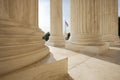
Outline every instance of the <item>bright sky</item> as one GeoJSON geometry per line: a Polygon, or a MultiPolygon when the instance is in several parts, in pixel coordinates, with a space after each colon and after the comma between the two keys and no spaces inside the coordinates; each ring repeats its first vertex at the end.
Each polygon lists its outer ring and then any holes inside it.
{"type": "Polygon", "coordinates": [[[50,29],[50,1],[48,0],[39,0],[39,26],[44,32],[48,32],[50,29]]]}
{"type": "MultiPolygon", "coordinates": [[[[50,31],[50,0],[39,0],[39,26],[45,33],[49,31],[50,31]]],[[[70,0],[63,0],[63,32],[65,29],[64,28],[66,27],[64,26],[65,24],[64,25],[66,19],[67,23],[68,21],[69,27],[67,27],[67,31],[65,32],[69,32],[70,30],[69,31],[70,27],[70,0]]],[[[118,16],[120,16],[120,0],[118,0],[118,16]]]]}
{"type": "MultiPolygon", "coordinates": [[[[45,32],[51,31],[50,30],[50,0],[39,0],[39,27],[45,32]]],[[[65,24],[64,25],[65,21],[66,20],[68,24],[70,24],[70,0],[63,0],[63,28],[65,24]]],[[[68,30],[65,32],[69,32],[69,27],[68,26],[66,30],[68,30]]],[[[63,30],[65,30],[64,27],[63,30]]],[[[71,25],[69,25],[69,26],[70,26],[71,25]]]]}
{"type": "Polygon", "coordinates": [[[120,0],[118,0],[118,16],[120,16],[120,0]]]}

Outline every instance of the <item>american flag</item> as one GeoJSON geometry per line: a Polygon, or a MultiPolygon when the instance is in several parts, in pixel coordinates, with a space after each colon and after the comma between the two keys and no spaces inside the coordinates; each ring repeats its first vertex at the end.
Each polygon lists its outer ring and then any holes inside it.
{"type": "Polygon", "coordinates": [[[65,25],[68,27],[69,26],[67,22],[68,21],[65,21],[65,25]]]}

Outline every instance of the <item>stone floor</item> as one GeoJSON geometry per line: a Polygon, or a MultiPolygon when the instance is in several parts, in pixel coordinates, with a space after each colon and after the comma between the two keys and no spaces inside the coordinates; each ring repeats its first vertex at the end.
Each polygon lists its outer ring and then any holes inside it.
{"type": "Polygon", "coordinates": [[[49,46],[51,52],[56,60],[58,60],[68,57],[68,70],[70,75],[73,80],[120,80],[120,48],[116,47],[110,47],[109,51],[103,55],[98,55],[88,54],[80,53],[72,51],[62,48],[55,47],[51,47],[49,46]]]}

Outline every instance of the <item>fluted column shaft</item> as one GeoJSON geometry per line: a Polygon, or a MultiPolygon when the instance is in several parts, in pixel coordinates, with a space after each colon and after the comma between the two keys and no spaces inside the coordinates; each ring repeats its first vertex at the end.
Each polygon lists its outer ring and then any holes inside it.
{"type": "Polygon", "coordinates": [[[94,45],[101,44],[100,32],[99,19],[99,0],[71,0],[71,36],[70,41],[76,43],[83,45],[94,45]]]}
{"type": "Polygon", "coordinates": [[[48,45],[57,46],[64,46],[65,45],[64,42],[63,32],[62,23],[62,0],[50,0],[50,22],[51,20],[50,24],[51,22],[50,29],[50,39],[48,43],[48,45]]]}
{"type": "Polygon", "coordinates": [[[47,47],[44,44],[44,43],[42,39],[43,34],[40,29],[39,31],[38,24],[38,0],[0,0],[0,75],[7,73],[31,64],[41,59],[46,56],[49,52],[47,47]]]}
{"type": "MultiPolygon", "coordinates": [[[[12,23],[16,24],[31,25],[37,26],[38,24],[37,18],[38,18],[37,8],[38,4],[37,6],[37,0],[33,1],[34,0],[29,0],[29,4],[27,0],[7,0],[3,1],[5,0],[0,0],[0,10],[1,8],[0,13],[0,19],[2,19],[2,24],[4,20],[5,21],[8,21],[10,24],[10,21],[12,25],[12,23]],[[33,10],[34,8],[34,12],[33,10]],[[34,6],[31,6],[32,5],[34,6]]],[[[34,27],[32,26],[27,26],[30,27],[34,27]]]]}
{"type": "Polygon", "coordinates": [[[111,42],[115,41],[118,41],[119,40],[118,35],[118,0],[100,0],[100,24],[102,37],[103,41],[111,41],[109,42],[113,41],[111,42]]]}
{"type": "Polygon", "coordinates": [[[81,51],[86,52],[86,51],[90,53],[91,52],[98,53],[104,51],[103,48],[101,48],[101,46],[103,47],[104,46],[104,42],[102,42],[100,32],[99,19],[100,15],[99,12],[100,8],[99,3],[100,0],[71,0],[71,35],[70,39],[66,44],[66,48],[77,51],[81,51]],[[97,50],[92,50],[94,48],[97,50]]]}

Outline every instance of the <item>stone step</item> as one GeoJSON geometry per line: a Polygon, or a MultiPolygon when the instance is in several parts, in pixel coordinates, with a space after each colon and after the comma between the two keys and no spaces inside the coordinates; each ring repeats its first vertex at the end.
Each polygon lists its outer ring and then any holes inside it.
{"type": "Polygon", "coordinates": [[[68,80],[70,79],[67,79],[68,75],[67,72],[68,74],[68,62],[67,64],[68,60],[67,59],[59,60],[61,61],[56,61],[52,55],[50,55],[46,57],[42,60],[37,62],[25,67],[15,71],[11,72],[7,74],[3,75],[0,76],[0,80],[68,80]]]}
{"type": "Polygon", "coordinates": [[[114,47],[120,47],[120,42],[114,42],[109,44],[111,45],[109,46],[114,47]]]}

